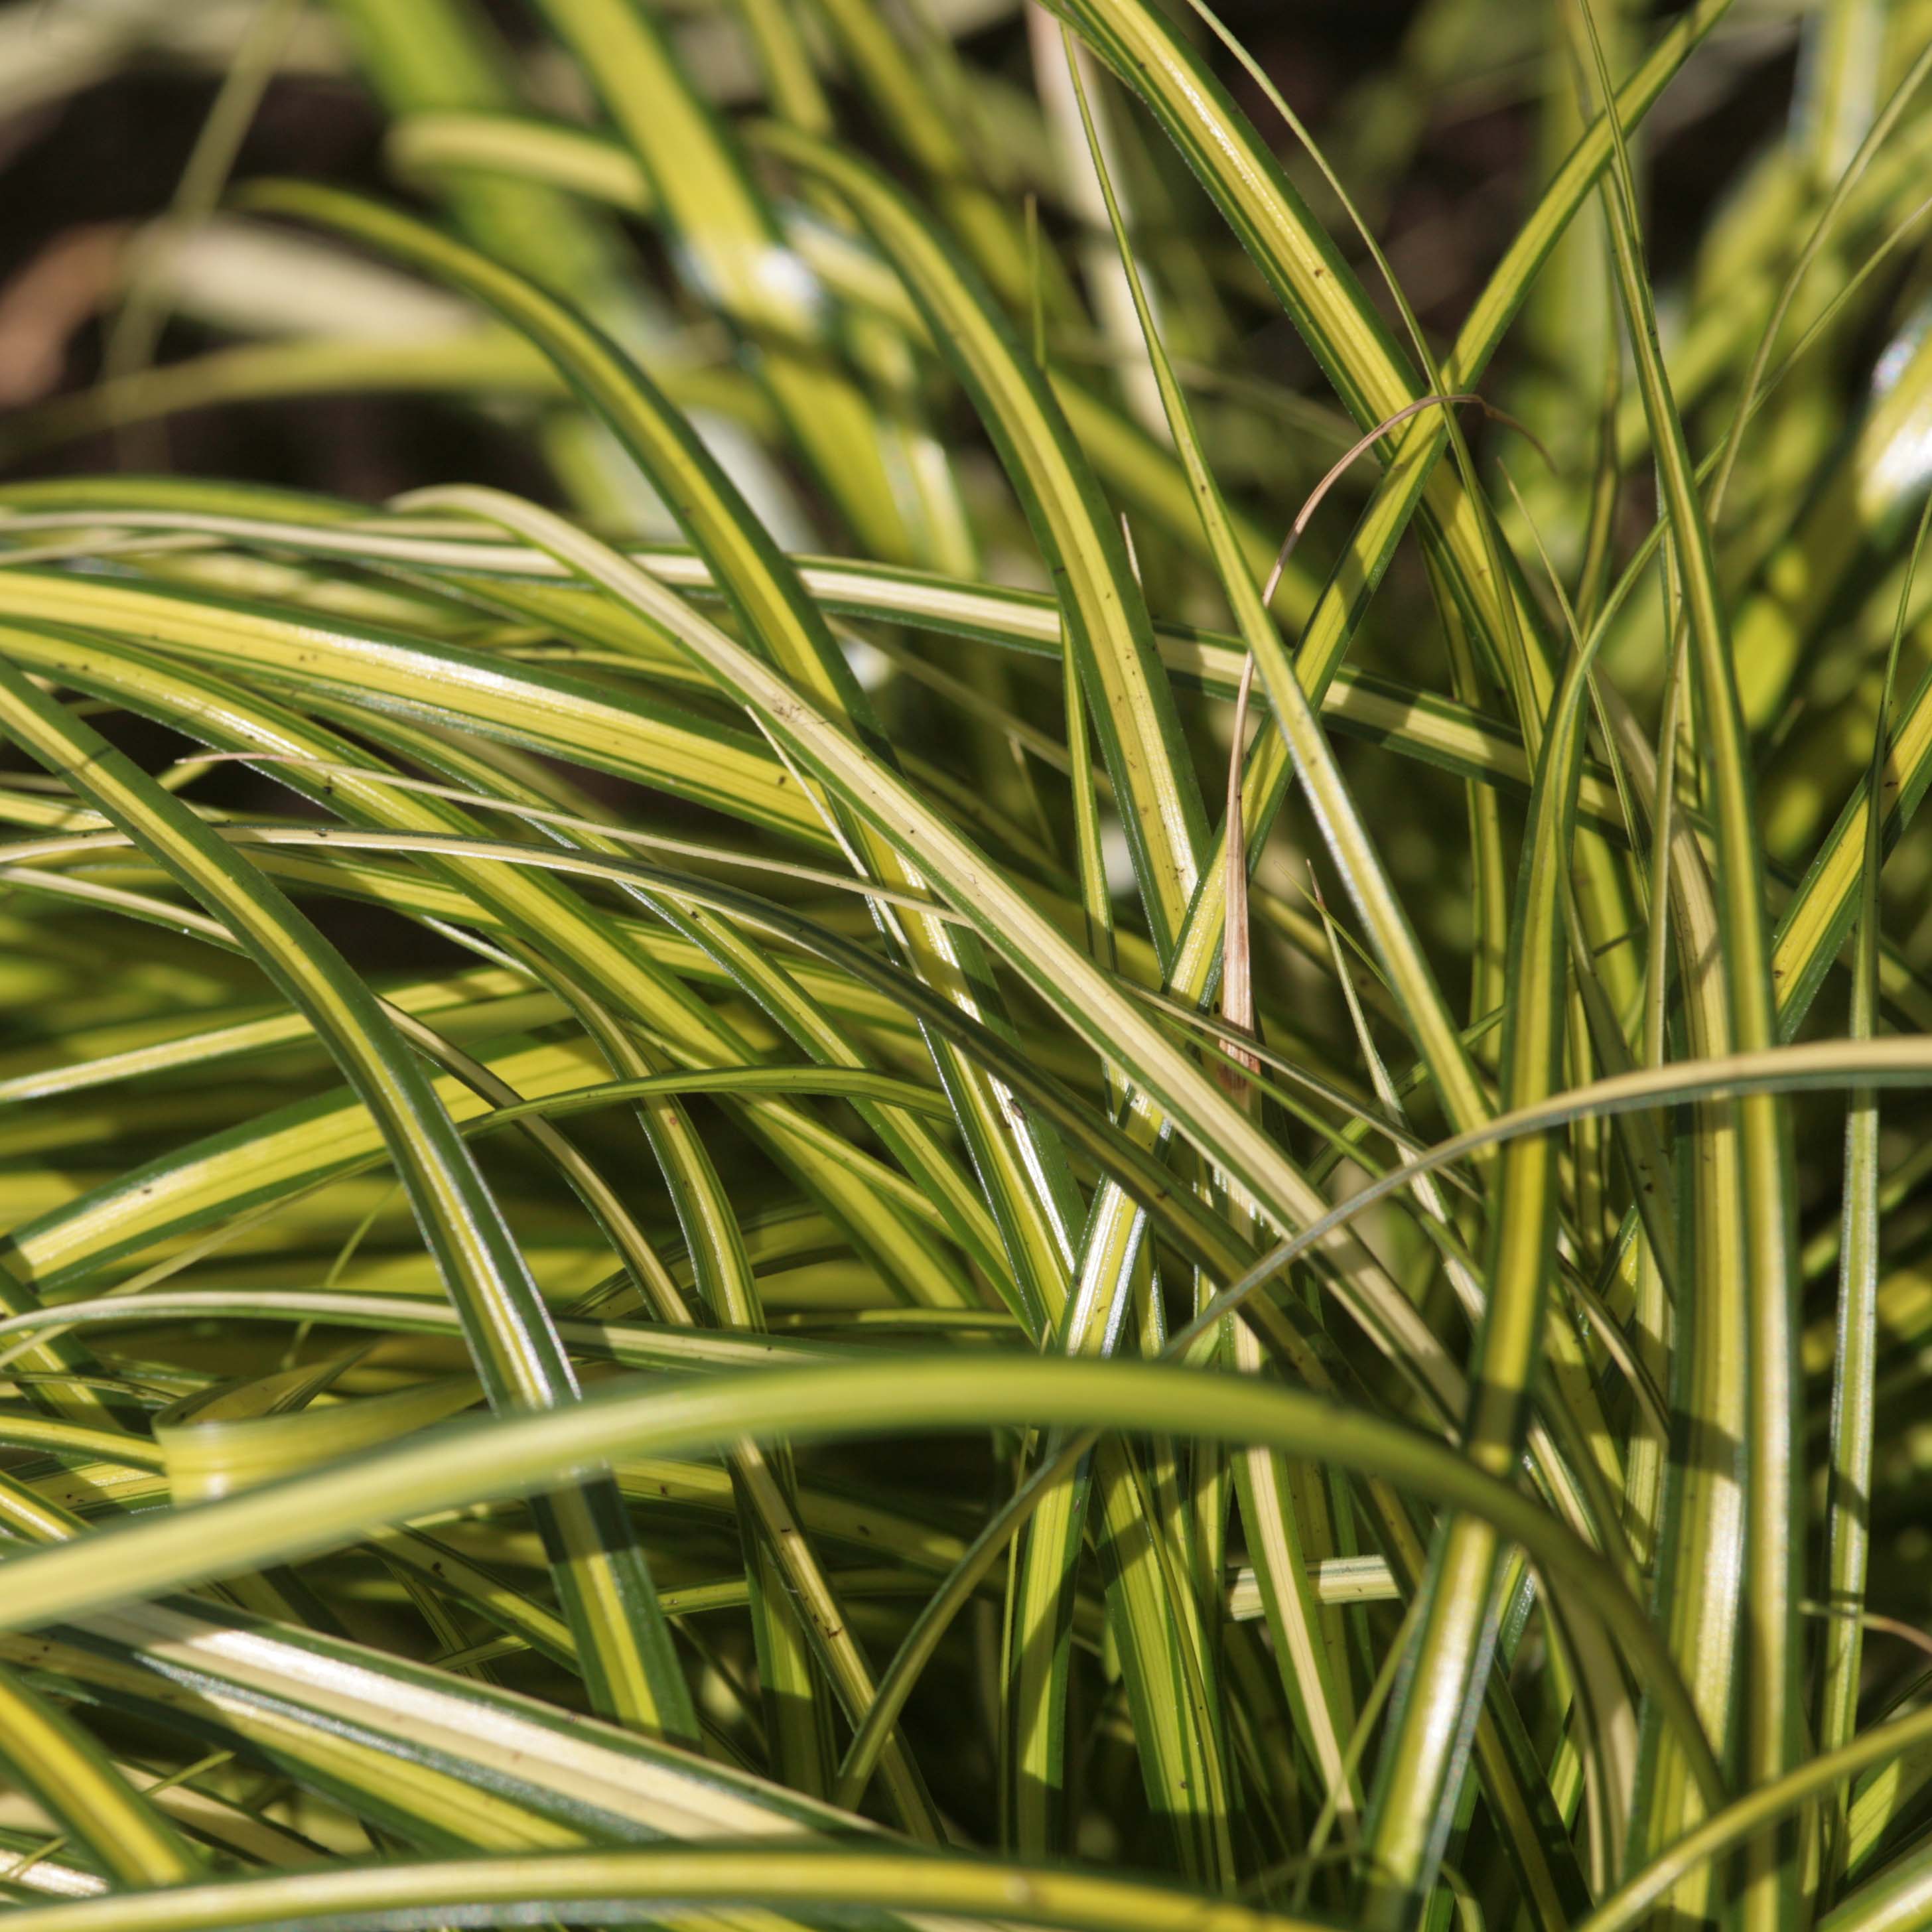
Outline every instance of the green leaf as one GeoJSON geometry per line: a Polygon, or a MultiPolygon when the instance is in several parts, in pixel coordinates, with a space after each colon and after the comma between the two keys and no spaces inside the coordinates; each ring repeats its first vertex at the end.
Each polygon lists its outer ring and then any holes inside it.
{"type": "MultiPolygon", "coordinates": [[[[68,775],[82,795],[134,839],[191,893],[229,922],[282,994],[303,1011],[335,1054],[378,1125],[410,1196],[493,1401],[502,1406],[554,1405],[575,1399],[575,1379],[510,1233],[436,1092],[371,994],[278,890],[97,733],[40,691],[11,664],[0,663],[0,730],[44,765],[68,775]]],[[[556,1580],[603,1706],[647,1728],[683,1736],[692,1729],[687,1691],[657,1610],[647,1570],[622,1528],[620,1509],[607,1483],[596,1479],[552,1502],[556,1580]]]]}

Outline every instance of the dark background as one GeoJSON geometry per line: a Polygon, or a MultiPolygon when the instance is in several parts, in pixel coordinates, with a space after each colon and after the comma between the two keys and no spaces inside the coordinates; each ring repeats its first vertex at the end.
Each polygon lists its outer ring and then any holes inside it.
{"type": "MultiPolygon", "coordinates": [[[[0,122],[0,302],[10,286],[42,306],[44,368],[27,367],[0,341],[0,409],[85,385],[98,370],[100,334],[87,297],[111,277],[112,238],[92,252],[74,240],[104,224],[134,224],[164,208],[214,94],[215,77],[138,53],[116,77],[0,122]],[[44,292],[16,281],[38,272],[44,292]],[[64,242],[68,260],[49,262],[64,242]]],[[[170,463],[184,472],[242,476],[371,500],[418,483],[458,475],[543,495],[546,481],[517,438],[448,404],[412,399],[336,398],[236,406],[172,420],[165,443],[170,463]]],[[[1538,178],[1536,78],[1517,65],[1485,80],[1447,86],[1430,100],[1422,140],[1390,184],[1370,190],[1378,231],[1426,324],[1451,329],[1513,230],[1538,178]]],[[[1683,90],[1666,97],[1652,157],[1670,196],[1649,211],[1649,241],[1656,269],[1666,278],[1744,158],[1777,134],[1789,104],[1796,36],[1776,26],[1730,32],[1700,53],[1694,99],[1672,110],[1683,90]]],[[[1414,0],[1243,0],[1222,14],[1344,170],[1365,89],[1413,67],[1414,0]]],[[[303,75],[272,86],[244,146],[236,173],[313,176],[394,196],[382,162],[382,116],[356,80],[303,75]]],[[[112,469],[122,458],[110,437],[92,437],[9,462],[0,436],[0,476],[112,469]]],[[[1305,366],[1285,322],[1258,316],[1246,351],[1253,367],[1274,374],[1305,366]]],[[[973,37],[970,56],[1024,78],[1026,36],[1017,16],[973,37]]],[[[1280,124],[1251,80],[1226,63],[1230,86],[1262,128],[1280,124]]],[[[161,359],[212,345],[203,332],[176,322],[163,337],[161,359]]],[[[513,38],[533,33],[531,10],[517,0],[495,0],[490,11],[513,38]]],[[[37,0],[48,14],[95,0],[37,0]]]]}

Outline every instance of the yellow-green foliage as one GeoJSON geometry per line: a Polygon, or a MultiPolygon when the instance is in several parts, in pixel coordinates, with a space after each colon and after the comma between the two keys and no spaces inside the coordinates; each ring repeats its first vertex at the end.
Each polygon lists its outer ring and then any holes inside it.
{"type": "MultiPolygon", "coordinates": [[[[428,393],[488,414],[552,486],[543,503],[454,474],[378,505],[304,491],[305,477],[16,472],[0,486],[0,1879],[20,1932],[362,1924],[1040,1925],[1142,1932],[1724,1924],[1857,1932],[1932,1923],[1926,1240],[1932,867],[1909,824],[1932,772],[1932,572],[1918,571],[1932,441],[1924,244],[1932,14],[1922,0],[1425,2],[1314,145],[1261,64],[1196,0],[1051,0],[1018,14],[850,0],[537,0],[514,14],[460,0],[266,0],[210,29],[226,75],[169,214],[137,246],[100,380],[0,421],[10,461],[106,429],[137,454],[165,416],[298,395],[428,393]],[[1441,104],[1503,91],[1535,136],[1507,245],[1449,275],[1378,238],[1441,104]],[[352,70],[387,118],[388,197],[238,170],[240,139],[282,64],[352,70]],[[1665,136],[1803,14],[1790,125],[1710,196],[1665,136]],[[156,362],[172,310],[230,339],[156,362]]],[[[129,56],[56,5],[82,74],[129,56]]]]}

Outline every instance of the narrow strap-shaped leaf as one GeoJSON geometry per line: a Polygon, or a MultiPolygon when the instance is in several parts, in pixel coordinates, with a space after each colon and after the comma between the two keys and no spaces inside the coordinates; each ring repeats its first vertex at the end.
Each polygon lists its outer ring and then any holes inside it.
{"type": "MultiPolygon", "coordinates": [[[[1826,1558],[1823,1603],[1827,1617],[1817,1694],[1816,1737],[1820,1749],[1828,1752],[1851,1742],[1857,1730],[1870,1543],[1875,1425],[1874,1378],[1879,1288],[1880,1186],[1879,1109],[1875,1093],[1854,1093],[1847,1110],[1838,1292],[1831,1411],[1831,1463],[1825,1498],[1826,1558]]],[[[1878,817],[1868,814],[1848,1032],[1852,1038],[1868,1040],[1876,1030],[1880,924],[1879,886],[1885,854],[1878,817]]],[[[1879,704],[1867,789],[1868,796],[1880,796],[1888,766],[1890,713],[1912,586],[1932,519],[1932,502],[1922,516],[1899,604],[1879,704]]],[[[1839,1796],[1836,1830],[1829,1836],[1828,1895],[1842,1880],[1847,1858],[1850,1792],[1839,1796]]]]}
{"type": "MultiPolygon", "coordinates": [[[[547,1406],[574,1399],[576,1384],[548,1315],[497,1208],[418,1060],[400,1042],[372,994],[280,891],[97,732],[37,689],[11,663],[0,662],[0,728],[50,769],[60,772],[193,893],[230,922],[280,991],[312,1020],[380,1124],[494,1401],[502,1406],[547,1406]]],[[[688,1735],[692,1726],[687,1693],[643,1564],[608,1479],[596,1478],[550,1504],[557,1586],[577,1627],[595,1690],[608,1707],[652,1728],[688,1735]]]]}
{"type": "Polygon", "coordinates": [[[632,0],[543,0],[545,9],[627,139],[654,188],[657,215],[710,298],[754,349],[758,365],[795,440],[868,551],[910,560],[916,551],[903,506],[883,459],[873,410],[848,376],[826,356],[838,344],[821,297],[796,272],[776,220],[745,167],[730,134],[687,80],[652,11],[632,0]]]}
{"type": "Polygon", "coordinates": [[[295,1921],[316,1927],[370,1923],[372,1916],[433,1924],[458,1916],[477,1924],[514,1925],[537,1912],[551,1923],[582,1924],[604,1916],[599,1906],[700,1924],[811,1924],[830,1913],[858,1913],[907,1927],[941,1922],[975,1932],[1016,1923],[1058,1932],[1320,1932],[1315,1920],[1088,1872],[1049,1868],[1005,1868],[957,1856],[914,1858],[897,1850],[760,1848],[755,1858],[735,1852],[668,1846],[651,1850],[563,1852],[211,1881],[138,1900],[94,1900],[16,1908],[22,1932],[266,1932],[295,1921]]]}
{"type": "MultiPolygon", "coordinates": [[[[850,560],[794,558],[802,585],[826,613],[914,626],[1030,652],[1058,656],[1060,647],[1058,602],[1044,594],[850,560]]],[[[143,508],[143,499],[193,502],[206,492],[173,484],[162,492],[146,482],[112,489],[89,488],[85,504],[70,512],[27,512],[18,521],[28,529],[83,520],[230,535],[242,541],[443,569],[482,586],[461,571],[465,554],[497,584],[507,573],[554,572],[551,560],[526,548],[332,530],[328,524],[232,516],[211,509],[143,508]]],[[[1322,717],[1336,728],[1526,797],[1532,776],[1519,734],[1506,723],[1451,698],[1364,670],[1340,665],[1321,690],[1322,717]]],[[[1171,682],[1230,698],[1239,684],[1246,652],[1235,638],[1197,626],[1155,620],[1155,644],[1171,682]]],[[[693,553],[654,544],[631,551],[665,582],[709,598],[719,595],[708,566],[693,553]]],[[[1593,761],[1586,764],[1577,806],[1593,824],[1615,832],[1624,830],[1624,814],[1611,774],[1593,761]]],[[[7,496],[28,504],[81,493],[14,485],[7,496]]],[[[548,601],[566,592],[544,592],[545,611],[562,609],[548,601]]]]}
{"type": "MultiPolygon", "coordinates": [[[[759,659],[614,550],[550,514],[496,492],[459,488],[434,494],[439,506],[462,508],[524,532],[651,616],[758,715],[788,750],[912,863],[979,929],[986,942],[1098,1052],[1117,1060],[1216,1162],[1250,1190],[1264,1214],[1280,1225],[1319,1218],[1318,1196],[1269,1138],[1154,1024],[988,860],[899,777],[808,704],[759,659]]],[[[1440,1345],[1394,1286],[1345,1243],[1336,1252],[1340,1286],[1359,1317],[1424,1385],[1459,1405],[1461,1386],[1440,1345]]]]}
{"type": "Polygon", "coordinates": [[[364,1528],[496,1496],[544,1488],[560,1470],[625,1454],[722,1448],[743,1435],[809,1441],[1010,1425],[1130,1430],[1273,1446],[1290,1455],[1316,1454],[1492,1519],[1579,1606],[1611,1624],[1635,1669],[1660,1690],[1673,1680],[1646,1618],[1613,1567],[1514,1486],[1484,1474],[1436,1438],[1335,1402],[1258,1381],[1161,1364],[1029,1355],[989,1363],[907,1354],[886,1384],[866,1363],[775,1370],[666,1388],[613,1388],[562,1408],[444,1427],[370,1456],[199,1507],[196,1539],[178,1537],[173,1522],[134,1522],[14,1560],[0,1628],[28,1628],[172,1588],[188,1580],[317,1550],[364,1528]]]}
{"type": "MultiPolygon", "coordinates": [[[[1228,106],[1216,82],[1163,18],[1143,8],[1100,10],[1080,4],[1064,10],[1144,97],[1190,158],[1236,229],[1252,246],[1274,226],[1298,235],[1306,216],[1246,122],[1228,106]],[[1130,36],[1148,41],[1158,54],[1144,64],[1115,58],[1130,36]],[[1241,211],[1251,200],[1260,212],[1252,221],[1241,211]]],[[[1378,580],[1429,482],[1446,434],[1427,412],[1386,446],[1390,472],[1310,617],[1298,655],[1298,670],[1312,699],[1322,700],[1368,591],[1378,580]]],[[[1444,368],[1444,383],[1459,390],[1474,382],[1524,296],[1537,268],[1591,188],[1612,152],[1609,124],[1600,118],[1586,134],[1486,287],[1444,368]]],[[[1198,1000],[1208,984],[1218,956],[1225,854],[1211,856],[1178,950],[1170,988],[1181,999],[1198,1000]]],[[[1619,95],[1619,110],[1627,120],[1639,118],[1728,6],[1730,0],[1705,0],[1672,26],[1619,95]]],[[[1283,746],[1264,736],[1250,765],[1246,822],[1255,839],[1263,837],[1283,794],[1289,766],[1283,746]]],[[[1485,602],[1470,587],[1490,566],[1475,526],[1452,514],[1448,530],[1462,572],[1462,600],[1473,617],[1485,602]]],[[[1334,253],[1318,232],[1261,260],[1265,272],[1289,280],[1293,262],[1334,253]]],[[[1311,302],[1347,302],[1324,258],[1306,285],[1311,302]]],[[[1372,314],[1358,346],[1369,353],[1382,332],[1372,314]]],[[[1603,854],[1587,839],[1582,847],[1586,865],[1600,871],[1603,854]]],[[[1412,400],[1406,387],[1390,408],[1412,400]]]]}
{"type": "MultiPolygon", "coordinates": [[[[420,224],[344,194],[289,184],[256,192],[264,204],[328,224],[451,280],[501,310],[553,357],[667,494],[694,544],[706,556],[749,634],[843,727],[863,729],[869,721],[854,675],[786,560],[686,422],[606,337],[532,285],[420,224]]],[[[1075,1199],[1063,1156],[965,1068],[942,1057],[941,1073],[958,1097],[961,1128],[986,1181],[1018,1280],[1042,1311],[1055,1306],[1062,1288],[1075,1199]]],[[[998,1016],[979,949],[940,926],[912,918],[904,925],[906,941],[920,970],[974,1012],[998,1016]]],[[[886,878],[914,888],[918,873],[892,838],[862,823],[858,830],[868,861],[886,878]]]]}
{"type": "MultiPolygon", "coordinates": [[[[1799,1748],[1803,1484],[1798,1466],[1802,1395],[1796,1360],[1797,1297],[1790,1121],[1774,1097],[1746,1096],[1736,1107],[1741,1166],[1735,1212],[1743,1222],[1750,1404],[1744,1448],[1747,1639],[1742,1652],[1741,1768],[1750,1782],[1768,1782],[1786,1771],[1799,1748]]],[[[1616,276],[1680,567],[1699,701],[1699,730],[1712,800],[1725,989],[1734,1043],[1745,1053],[1770,1046],[1778,1033],[1763,863],[1752,760],[1708,524],[1658,344],[1654,305],[1639,252],[1634,188],[1618,130],[1614,176],[1604,187],[1616,276]]],[[[1761,1846],[1744,1900],[1748,1925],[1784,1927],[1796,1914],[1794,1852],[1761,1846]]],[[[1610,89],[1591,28],[1600,91],[1610,89]]],[[[1584,27],[1591,28],[1588,0],[1577,0],[1584,27]]]]}
{"type": "Polygon", "coordinates": [[[1048,383],[1021,349],[991,297],[898,188],[855,157],[789,129],[770,129],[760,139],[769,150],[837,190],[904,279],[994,440],[1058,586],[1070,645],[1079,657],[1108,769],[1119,795],[1133,807],[1123,816],[1157,952],[1166,962],[1197,880],[1205,831],[1204,809],[1154,646],[1144,602],[1104,499],[1048,383]]]}
{"type": "Polygon", "coordinates": [[[199,656],[230,646],[246,655],[271,685],[289,681],[276,673],[278,657],[290,673],[306,668],[316,684],[341,696],[365,692],[373,672],[399,708],[420,716],[466,681],[510,741],[542,751],[593,759],[613,727],[624,737],[641,731],[652,738],[650,782],[716,808],[745,813],[768,828],[825,850],[832,844],[816,812],[757,741],[628,693],[611,692],[534,665],[511,670],[488,656],[350,623],[304,623],[300,613],[164,588],[25,570],[6,573],[0,612],[38,622],[87,626],[178,650],[200,644],[199,656]]]}
{"type": "MultiPolygon", "coordinates": [[[[1600,1904],[1581,1926],[1579,1932],[1623,1932],[1642,1922],[1682,1880],[1718,1865],[1726,1853],[1761,1842],[1799,1813],[1859,1772],[1901,1758],[1932,1736],[1932,1713],[1921,1712],[1864,1730],[1856,1739],[1832,1752],[1815,1755],[1778,1778],[1746,1792],[1678,1840],[1600,1904]]],[[[1927,1898],[1927,1868],[1922,1856],[1906,1859],[1820,1922],[1834,1932],[1866,1932],[1867,1928],[1903,1928],[1922,1922],[1927,1898]]]]}
{"type": "MultiPolygon", "coordinates": [[[[858,1068],[869,1064],[856,1034],[826,1013],[784,967],[736,931],[670,898],[639,892],[639,903],[708,956],[810,1054],[828,1064],[858,1068]]],[[[1009,1298],[1015,1298],[996,1226],[976,1185],[925,1124],[861,1103],[861,1112],[912,1180],[944,1214],[958,1242],[1009,1298]]],[[[762,1107],[746,1113],[747,1122],[803,1176],[815,1173],[829,1190],[828,1207],[847,1217],[855,1233],[884,1258],[897,1250],[890,1220],[868,1212],[866,1192],[843,1188],[814,1160],[812,1128],[793,1112],[762,1107]]],[[[674,1012],[683,1025],[671,1034],[674,1052],[698,1065],[748,1066],[754,1056],[740,1031],[680,986],[674,1012]]],[[[390,724],[381,730],[420,761],[488,784],[489,795],[513,802],[538,796],[529,787],[513,788],[502,775],[445,736],[390,724]]],[[[939,1298],[962,1304],[970,1298],[964,1287],[948,1294],[938,1258],[928,1251],[923,1266],[904,1270],[905,1287],[918,1298],[939,1298]]],[[[620,854],[629,848],[618,828],[602,836],[592,821],[578,820],[571,840],[588,850],[620,854]]],[[[608,952],[589,954],[580,943],[569,948],[574,959],[598,958],[606,986],[618,987],[608,952]]],[[[637,949],[627,940],[620,946],[623,965],[634,973],[637,949]]],[[[662,1006],[634,1008],[641,1018],[662,1006]]],[[[580,931],[586,914],[573,908],[580,931]]]]}
{"type": "MultiPolygon", "coordinates": [[[[1407,1922],[1434,1886],[1457,1801],[1451,1775],[1454,1757],[1474,1718],[1492,1649],[1489,1623],[1502,1553],[1490,1525],[1454,1516],[1432,1551],[1422,1617],[1384,1749],[1368,1832],[1372,1852],[1365,1916],[1369,1924],[1390,1928],[1407,1922]]],[[[1502,1059],[1503,1102],[1510,1111],[1538,1105],[1560,1087],[1568,994],[1565,920],[1571,874],[1576,794],[1586,739],[1592,650],[1573,660],[1546,733],[1510,930],[1509,992],[1502,1059]]],[[[1465,1452],[1479,1466],[1504,1475],[1520,1456],[1544,1340],[1544,1300],[1556,1256],[1558,1147],[1550,1137],[1512,1141],[1498,1162],[1488,1274],[1490,1294],[1472,1375],[1473,1399],[1462,1438],[1465,1452]]]]}
{"type": "Polygon", "coordinates": [[[131,1888],[173,1885],[196,1876],[201,1864],[164,1814],[120,1772],[98,1744],[64,1713],[38,1694],[12,1669],[0,1664],[0,1760],[16,1782],[98,1858],[119,1884],[131,1888]]]}
{"type": "Polygon", "coordinates": [[[870,1834],[862,1820],[716,1762],[367,1646],[188,1598],[175,1598],[92,1616],[46,1636],[0,1644],[13,1660],[29,1658],[162,1726],[242,1743],[317,1793],[344,1796],[406,1845],[519,1852],[580,1846],[721,1841],[742,1858],[746,1843],[783,1840],[815,1850],[830,1836],[870,1834]]]}

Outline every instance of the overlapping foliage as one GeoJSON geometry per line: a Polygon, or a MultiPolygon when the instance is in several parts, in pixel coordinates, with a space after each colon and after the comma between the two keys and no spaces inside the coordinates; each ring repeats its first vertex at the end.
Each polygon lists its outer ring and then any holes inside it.
{"type": "Polygon", "coordinates": [[[1924,1364],[1930,860],[1907,828],[1932,772],[1932,572],[1917,570],[1932,449],[1924,226],[1932,13],[1918,0],[1821,0],[1806,10],[1789,134],[1738,164],[1685,260],[1658,276],[1652,216],[1681,195],[1657,117],[1766,32],[1765,8],[1430,0],[1318,152],[1264,72],[1201,4],[1052,0],[982,40],[872,0],[540,0],[512,25],[466,0],[272,0],[227,22],[225,81],[170,218],[140,249],[100,382],[0,422],[14,459],[110,428],[137,460],[174,412],[294,394],[427,391],[489,413],[548,466],[545,504],[454,476],[385,504],[131,466],[0,485],[2,1448],[0,1828],[11,1922],[27,1929],[591,1923],[1611,1928],[1706,1920],[1858,1932],[1932,1922],[1924,1364]],[[1416,313],[1376,234],[1440,88],[1528,82],[1544,158],[1463,314],[1416,313]],[[392,194],[228,176],[260,92],[296,50],[350,64],[388,116],[392,194]],[[218,283],[228,345],[153,364],[163,319],[218,283]]]}

